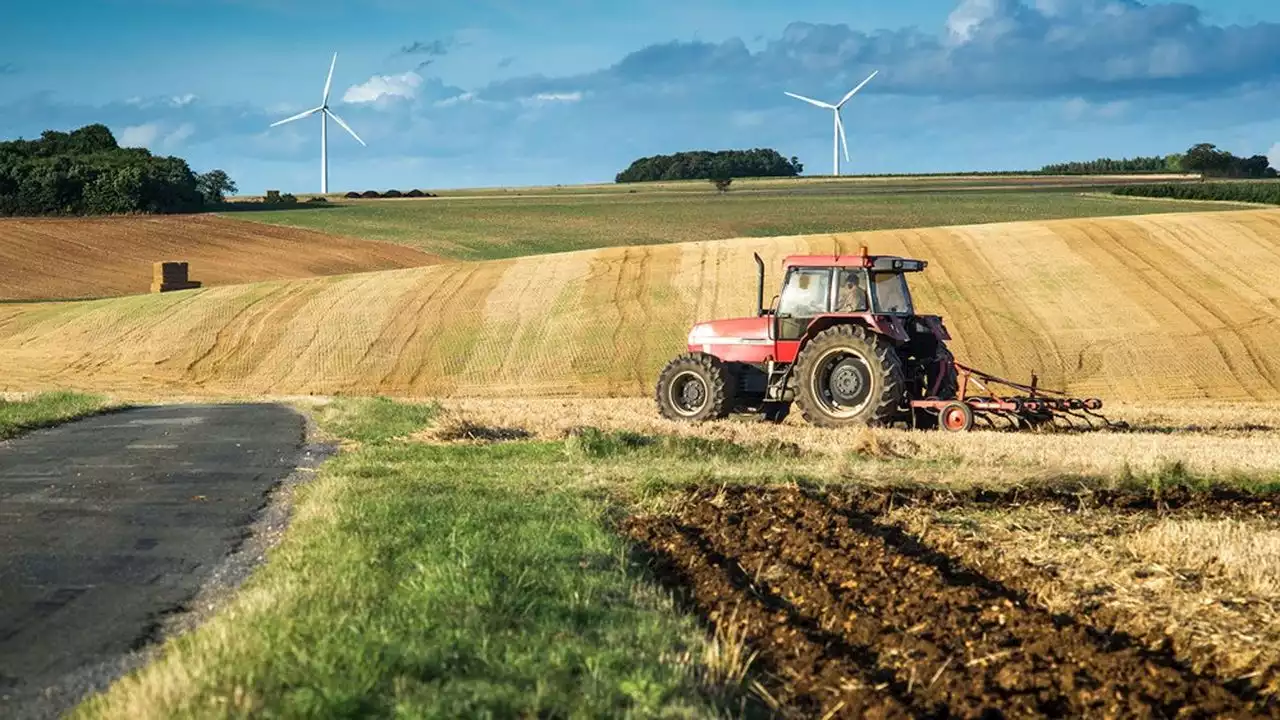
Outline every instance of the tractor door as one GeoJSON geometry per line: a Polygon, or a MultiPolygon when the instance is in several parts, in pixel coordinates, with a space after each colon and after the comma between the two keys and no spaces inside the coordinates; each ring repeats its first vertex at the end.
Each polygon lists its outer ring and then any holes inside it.
{"type": "Polygon", "coordinates": [[[832,282],[832,267],[815,268],[794,267],[788,271],[780,297],[777,311],[774,317],[775,360],[786,363],[793,362],[798,352],[801,339],[815,317],[828,313],[831,306],[832,282]]]}

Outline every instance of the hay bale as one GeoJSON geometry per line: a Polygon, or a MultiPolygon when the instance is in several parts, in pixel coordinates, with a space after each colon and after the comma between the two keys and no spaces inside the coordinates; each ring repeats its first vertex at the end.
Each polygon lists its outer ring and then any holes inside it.
{"type": "Polygon", "coordinates": [[[179,290],[193,289],[201,287],[201,282],[190,280],[188,275],[189,267],[187,261],[166,261],[153,263],[153,276],[151,287],[151,293],[179,290]]]}

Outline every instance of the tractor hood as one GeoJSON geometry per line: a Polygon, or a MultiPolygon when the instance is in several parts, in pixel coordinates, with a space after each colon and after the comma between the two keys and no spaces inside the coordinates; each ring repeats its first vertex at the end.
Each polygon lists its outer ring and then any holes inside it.
{"type": "Polygon", "coordinates": [[[691,349],[707,346],[742,345],[772,346],[773,342],[769,336],[771,318],[767,316],[724,319],[696,324],[689,333],[688,344],[691,349]]]}

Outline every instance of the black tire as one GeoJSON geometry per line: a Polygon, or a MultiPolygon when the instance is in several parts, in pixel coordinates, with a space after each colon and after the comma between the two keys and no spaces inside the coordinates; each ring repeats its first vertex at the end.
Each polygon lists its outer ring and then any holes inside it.
{"type": "Polygon", "coordinates": [[[791,403],[787,402],[765,402],[761,412],[764,421],[772,423],[782,423],[790,413],[791,403]]]}
{"type": "Polygon", "coordinates": [[[854,425],[889,425],[899,418],[906,392],[901,361],[892,345],[886,340],[858,325],[844,324],[825,329],[808,342],[797,359],[796,374],[798,389],[796,403],[806,421],[820,427],[836,428],[854,425]]]}
{"type": "Polygon", "coordinates": [[[703,353],[685,353],[671,360],[660,373],[655,392],[655,396],[661,415],[667,419],[688,422],[702,422],[726,417],[733,406],[736,381],[726,366],[716,357],[703,353]]]}

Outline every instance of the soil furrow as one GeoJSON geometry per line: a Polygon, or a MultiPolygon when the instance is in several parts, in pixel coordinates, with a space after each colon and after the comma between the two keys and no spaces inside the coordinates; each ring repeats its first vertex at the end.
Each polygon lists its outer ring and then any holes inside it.
{"type": "Polygon", "coordinates": [[[1231,689],[1193,672],[1169,652],[1144,649],[1125,635],[1103,631],[1032,606],[1020,593],[963,566],[895,526],[881,523],[865,509],[871,497],[816,499],[799,490],[741,489],[697,492],[685,500],[678,520],[636,518],[629,525],[631,534],[677,566],[693,581],[697,603],[713,622],[745,596],[771,598],[766,626],[746,626],[746,636],[767,661],[783,669],[772,690],[802,715],[815,709],[814,702],[837,717],[862,717],[867,685],[843,690],[832,669],[878,680],[874,692],[890,696],[917,715],[970,716],[995,713],[1021,716],[1122,717],[1237,717],[1267,714],[1244,686],[1231,689]],[[741,576],[713,594],[696,588],[713,565],[741,576]],[[835,657],[796,666],[797,643],[822,643],[835,657]]]}
{"type": "Polygon", "coordinates": [[[918,717],[920,708],[912,709],[900,699],[908,690],[893,677],[874,672],[875,658],[868,648],[853,646],[802,616],[790,602],[763,587],[743,570],[739,559],[718,554],[700,529],[662,521],[629,525],[626,530],[654,553],[660,575],[686,589],[707,618],[728,634],[739,631],[755,644],[767,647],[764,659],[753,664],[754,673],[770,676],[768,695],[782,703],[781,709],[786,717],[823,717],[837,707],[849,717],[886,718],[918,717]]]}

